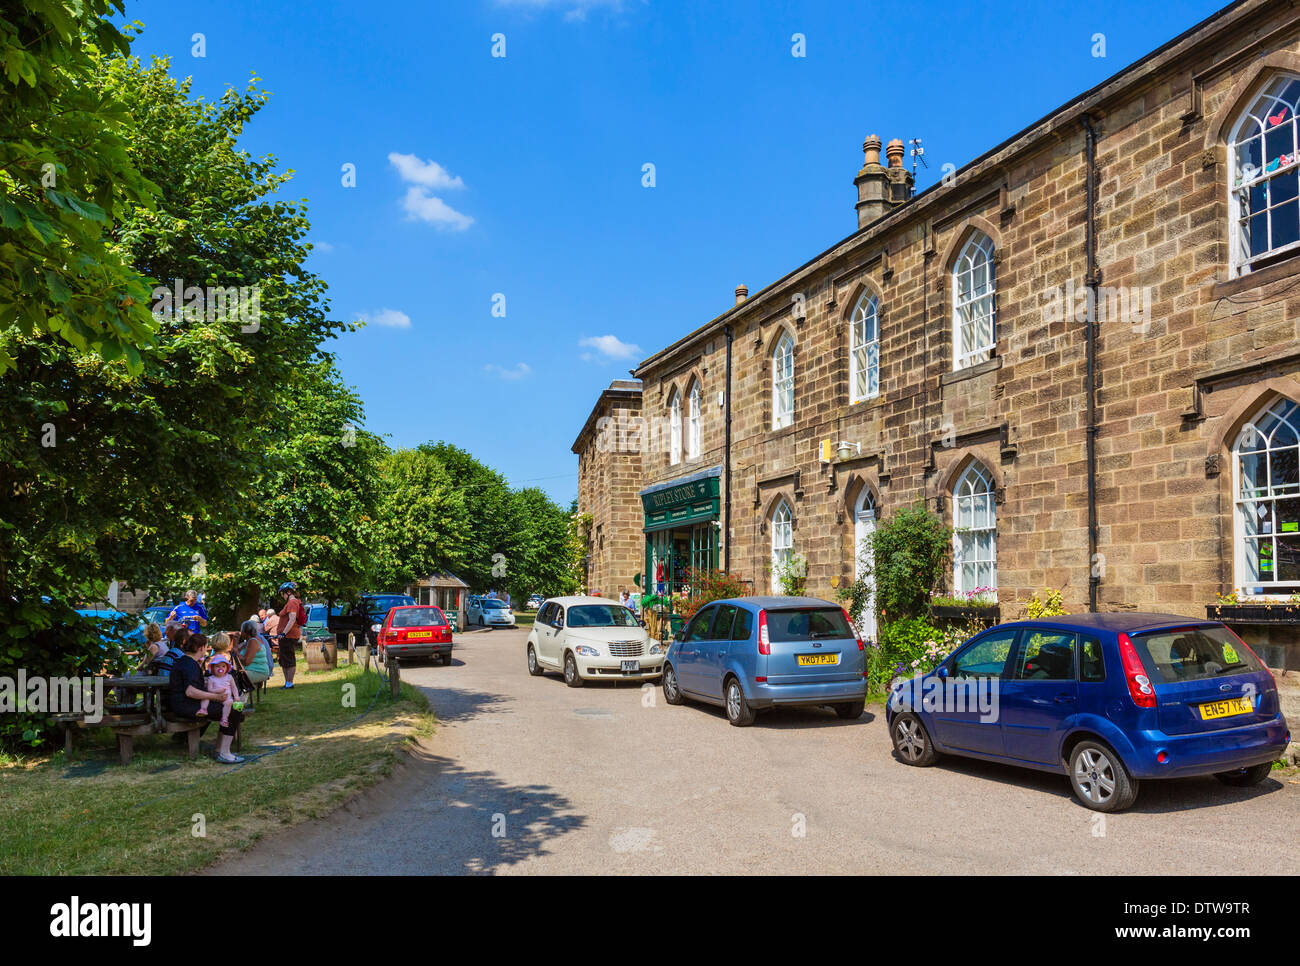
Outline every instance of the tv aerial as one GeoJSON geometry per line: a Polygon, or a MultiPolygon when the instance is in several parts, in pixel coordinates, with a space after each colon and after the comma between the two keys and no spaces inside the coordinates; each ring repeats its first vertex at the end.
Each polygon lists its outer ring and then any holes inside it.
{"type": "Polygon", "coordinates": [[[917,161],[919,160],[924,167],[928,168],[928,163],[925,159],[921,138],[913,138],[908,140],[911,146],[912,166],[912,173],[915,177],[917,161]]]}

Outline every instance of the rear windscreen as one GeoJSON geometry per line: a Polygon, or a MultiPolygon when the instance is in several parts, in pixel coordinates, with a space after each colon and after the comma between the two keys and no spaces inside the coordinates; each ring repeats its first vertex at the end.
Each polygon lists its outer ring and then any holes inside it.
{"type": "Polygon", "coordinates": [[[1225,626],[1208,625],[1132,635],[1132,640],[1146,670],[1157,683],[1172,683],[1259,671],[1263,668],[1255,655],[1242,645],[1225,626]]]}
{"type": "Polygon", "coordinates": [[[434,607],[416,607],[407,609],[398,609],[394,611],[391,626],[395,628],[403,628],[433,626],[443,626],[446,622],[440,610],[434,607]]]}
{"type": "Polygon", "coordinates": [[[850,627],[841,610],[837,608],[809,609],[771,610],[766,612],[769,637],[772,642],[800,642],[813,640],[855,638],[855,633],[850,627]]]}

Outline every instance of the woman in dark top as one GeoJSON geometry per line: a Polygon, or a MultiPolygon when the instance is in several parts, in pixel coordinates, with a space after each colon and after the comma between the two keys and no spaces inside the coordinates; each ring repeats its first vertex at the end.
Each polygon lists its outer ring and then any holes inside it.
{"type": "MultiPolygon", "coordinates": [[[[204,635],[198,634],[189,637],[182,645],[183,655],[177,658],[171,671],[169,691],[171,712],[179,717],[198,720],[196,714],[202,701],[224,701],[226,695],[205,691],[205,679],[200,663],[206,655],[208,641],[204,635]]],[[[237,729],[244,717],[243,712],[231,709],[228,725],[221,726],[217,760],[226,763],[241,763],[244,759],[231,753],[230,746],[237,729]]]]}

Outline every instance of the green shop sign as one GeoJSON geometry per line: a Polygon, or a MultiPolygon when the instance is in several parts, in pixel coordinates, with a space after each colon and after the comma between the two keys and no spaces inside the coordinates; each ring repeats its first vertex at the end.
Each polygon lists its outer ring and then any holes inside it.
{"type": "Polygon", "coordinates": [[[650,492],[641,495],[646,531],[657,530],[695,522],[716,519],[720,511],[720,481],[718,476],[708,476],[650,492]]]}

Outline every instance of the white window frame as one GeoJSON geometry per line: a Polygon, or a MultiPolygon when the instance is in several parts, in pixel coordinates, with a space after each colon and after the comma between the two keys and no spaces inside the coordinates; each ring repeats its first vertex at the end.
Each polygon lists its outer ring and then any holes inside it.
{"type": "Polygon", "coordinates": [[[794,339],[786,332],[778,342],[773,352],[771,361],[772,369],[772,429],[778,430],[792,425],[794,413],[794,339]]]}
{"type": "Polygon", "coordinates": [[[865,291],[854,309],[850,322],[850,402],[853,404],[877,397],[879,393],[879,302],[874,294],[865,291]]]}
{"type": "Polygon", "coordinates": [[[1279,564],[1278,537],[1287,532],[1295,532],[1300,543],[1300,532],[1280,530],[1278,513],[1274,509],[1266,534],[1258,521],[1253,528],[1247,523],[1250,518],[1260,521],[1259,509],[1287,500],[1300,499],[1300,483],[1274,485],[1272,468],[1276,454],[1294,452],[1296,461],[1300,462],[1300,445],[1275,445],[1277,430],[1287,427],[1300,438],[1300,404],[1283,396],[1260,408],[1238,435],[1232,447],[1234,587],[1244,598],[1265,599],[1275,595],[1288,596],[1300,589],[1300,580],[1277,581],[1279,564]],[[1269,538],[1272,552],[1273,570],[1271,580],[1248,576],[1248,541],[1269,538]],[[1243,456],[1252,453],[1263,453],[1265,474],[1263,492],[1248,496],[1243,493],[1243,456]],[[1275,420],[1271,425],[1264,425],[1271,415],[1275,420]]]}
{"type": "MultiPolygon", "coordinates": [[[[1274,183],[1280,184],[1284,178],[1300,179],[1300,128],[1296,119],[1296,110],[1300,105],[1300,93],[1294,94],[1294,101],[1283,100],[1280,96],[1294,82],[1300,82],[1300,76],[1283,72],[1271,78],[1255,97],[1233,126],[1227,145],[1228,167],[1228,191],[1231,271],[1234,277],[1249,274],[1257,262],[1273,260],[1280,253],[1300,249],[1300,239],[1274,247],[1271,240],[1273,225],[1272,206],[1249,214],[1244,213],[1240,198],[1241,190],[1264,185],[1269,194],[1274,183]],[[1288,128],[1291,135],[1289,162],[1270,172],[1265,169],[1271,160],[1267,157],[1268,135],[1280,128],[1288,128]],[[1250,255],[1250,221],[1262,214],[1269,239],[1264,249],[1257,255],[1250,255]],[[1261,138],[1259,168],[1251,178],[1244,178],[1241,156],[1256,138],[1261,138]],[[1266,119],[1284,111],[1288,116],[1275,126],[1266,119]]],[[[1300,208],[1300,200],[1287,199],[1283,204],[1300,208]]],[[[1288,155],[1284,150],[1276,160],[1288,155]]]]}
{"type": "Polygon", "coordinates": [[[688,414],[687,455],[688,459],[698,459],[701,454],[701,402],[702,392],[699,384],[695,383],[692,387],[688,397],[688,414]]]}
{"type": "Polygon", "coordinates": [[[995,488],[991,476],[983,465],[976,461],[971,463],[958,478],[953,487],[953,576],[954,590],[959,593],[968,593],[982,586],[997,590],[996,514],[995,488]],[[980,567],[988,567],[988,583],[981,582],[980,567]]]}
{"type": "Polygon", "coordinates": [[[682,460],[681,396],[674,388],[670,401],[669,412],[670,426],[669,430],[670,440],[670,465],[678,465],[682,460]]]}
{"type": "Polygon", "coordinates": [[[952,270],[953,324],[953,370],[957,371],[992,359],[996,346],[996,280],[994,272],[994,244],[985,233],[974,232],[960,251],[952,270]],[[977,288],[975,278],[982,265],[986,269],[985,286],[977,288]],[[978,332],[987,325],[987,338],[980,338],[978,332]],[[963,283],[968,283],[967,290],[963,292],[963,283]]]}
{"type": "Polygon", "coordinates": [[[778,577],[778,569],[781,563],[788,560],[793,554],[793,541],[792,512],[787,501],[783,497],[773,511],[771,522],[771,585],[773,594],[781,594],[781,587],[778,577]]]}

